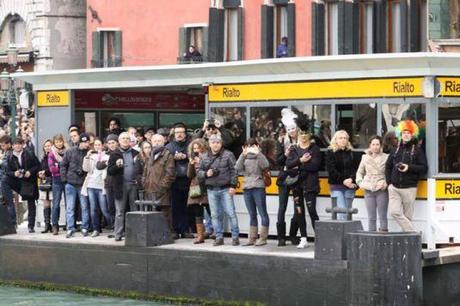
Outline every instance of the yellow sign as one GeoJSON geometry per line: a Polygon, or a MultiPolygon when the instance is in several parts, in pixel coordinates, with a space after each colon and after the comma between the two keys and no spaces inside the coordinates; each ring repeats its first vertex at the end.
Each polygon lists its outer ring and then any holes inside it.
{"type": "Polygon", "coordinates": [[[438,77],[437,80],[439,81],[440,85],[440,95],[443,96],[460,96],[460,78],[444,77],[438,77]]]}
{"type": "Polygon", "coordinates": [[[436,180],[436,199],[441,200],[445,199],[446,200],[451,200],[455,199],[460,200],[460,180],[455,180],[451,179],[453,180],[436,180]]]}
{"type": "Polygon", "coordinates": [[[328,81],[304,82],[280,83],[242,84],[218,85],[211,85],[209,88],[209,102],[215,102],[257,101],[278,100],[313,99],[336,98],[355,98],[378,97],[412,97],[423,96],[423,78],[394,78],[392,79],[376,79],[354,80],[328,81]]]}
{"type": "Polygon", "coordinates": [[[38,106],[41,107],[65,106],[71,105],[70,104],[70,96],[69,91],[48,91],[46,92],[38,92],[37,96],[38,106]]]}

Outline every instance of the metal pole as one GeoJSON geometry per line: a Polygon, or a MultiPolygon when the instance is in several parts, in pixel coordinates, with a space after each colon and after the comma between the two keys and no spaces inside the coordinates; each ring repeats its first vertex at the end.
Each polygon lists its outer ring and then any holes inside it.
{"type": "Polygon", "coordinates": [[[11,86],[9,90],[8,96],[9,104],[11,107],[11,129],[10,133],[13,140],[17,139],[16,138],[16,107],[17,105],[16,100],[15,83],[14,79],[11,79],[11,86]]]}

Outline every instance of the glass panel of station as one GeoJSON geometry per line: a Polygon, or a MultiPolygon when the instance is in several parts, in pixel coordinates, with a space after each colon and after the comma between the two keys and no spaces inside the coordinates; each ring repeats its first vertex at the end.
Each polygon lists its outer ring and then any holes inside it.
{"type": "Polygon", "coordinates": [[[460,104],[450,103],[440,103],[438,111],[438,142],[439,146],[438,150],[439,156],[439,161],[438,170],[442,173],[460,173],[460,104]]]}

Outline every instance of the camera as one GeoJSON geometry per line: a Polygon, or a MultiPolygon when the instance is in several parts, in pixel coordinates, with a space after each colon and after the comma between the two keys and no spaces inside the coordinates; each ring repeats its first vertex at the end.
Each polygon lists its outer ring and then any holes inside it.
{"type": "Polygon", "coordinates": [[[404,168],[404,164],[401,162],[400,162],[395,165],[398,170],[403,170],[404,168]]]}
{"type": "Polygon", "coordinates": [[[21,176],[23,176],[25,174],[25,170],[23,169],[19,169],[18,171],[21,176]]]}
{"type": "Polygon", "coordinates": [[[206,120],[207,124],[207,127],[208,129],[213,128],[217,128],[216,122],[215,119],[208,119],[206,120]]]}
{"type": "Polygon", "coordinates": [[[218,176],[220,174],[220,170],[216,168],[211,168],[211,169],[213,172],[213,177],[218,176]]]}
{"type": "Polygon", "coordinates": [[[77,175],[81,177],[85,175],[85,172],[81,169],[77,169],[76,172],[77,175]]]}
{"type": "Polygon", "coordinates": [[[193,152],[192,155],[194,157],[198,157],[199,156],[199,152],[193,152]]]}

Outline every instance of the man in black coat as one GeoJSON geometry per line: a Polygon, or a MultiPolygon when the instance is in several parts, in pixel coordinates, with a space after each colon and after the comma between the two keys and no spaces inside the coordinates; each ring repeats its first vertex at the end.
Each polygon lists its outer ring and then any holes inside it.
{"type": "Polygon", "coordinates": [[[399,123],[396,132],[400,141],[398,147],[392,150],[387,160],[385,171],[386,179],[388,185],[389,201],[389,213],[398,223],[403,231],[407,232],[415,230],[411,221],[414,212],[418,181],[427,171],[427,163],[424,151],[418,144],[416,137],[418,133],[418,128],[414,121],[410,120],[406,120],[399,123]]]}
{"type": "Polygon", "coordinates": [[[9,208],[11,218],[14,224],[16,224],[16,214],[14,206],[12,190],[21,195],[22,199],[26,200],[28,204],[28,227],[29,233],[35,232],[34,230],[36,211],[35,201],[37,200],[39,195],[37,181],[37,174],[40,169],[40,162],[32,151],[28,150],[24,150],[24,141],[20,138],[13,141],[13,151],[7,156],[6,169],[6,175],[2,183],[3,195],[9,208]]]}
{"type": "Polygon", "coordinates": [[[127,132],[123,132],[118,136],[119,148],[112,152],[110,154],[107,171],[107,176],[114,193],[116,214],[115,212],[114,235],[116,241],[121,241],[124,234],[125,213],[128,207],[132,209],[137,196],[137,188],[135,178],[135,166],[134,159],[138,152],[130,147],[130,137],[127,132]]]}

